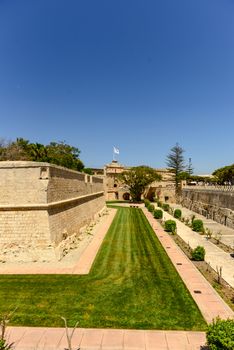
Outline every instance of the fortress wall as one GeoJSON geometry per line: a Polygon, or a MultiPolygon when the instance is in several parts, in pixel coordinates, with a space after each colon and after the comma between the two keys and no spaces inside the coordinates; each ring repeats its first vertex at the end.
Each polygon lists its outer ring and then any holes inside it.
{"type": "Polygon", "coordinates": [[[69,250],[71,244],[77,240],[80,233],[80,229],[92,221],[97,213],[103,209],[105,205],[103,183],[102,179],[46,163],[28,162],[0,162],[0,261],[3,254],[7,261],[7,256],[13,254],[15,260],[17,255],[24,260],[30,260],[32,255],[34,260],[52,260],[63,255],[64,250],[69,250]],[[24,251],[24,256],[22,257],[22,251],[24,251]]]}
{"type": "Polygon", "coordinates": [[[212,190],[186,189],[188,188],[182,190],[181,204],[186,207],[194,211],[231,228],[234,228],[234,192],[225,192],[212,190]]]}

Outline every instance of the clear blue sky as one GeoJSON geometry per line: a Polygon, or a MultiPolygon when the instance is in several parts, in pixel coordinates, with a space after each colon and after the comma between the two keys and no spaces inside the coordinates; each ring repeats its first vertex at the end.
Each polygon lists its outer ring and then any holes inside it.
{"type": "Polygon", "coordinates": [[[217,168],[234,162],[234,0],[54,0],[0,0],[0,119],[1,123],[0,136],[12,140],[20,136],[34,142],[45,143],[63,140],[81,150],[81,158],[87,166],[99,167],[112,160],[112,145],[120,148],[119,162],[128,165],[146,164],[155,167],[165,167],[165,159],[171,147],[177,142],[186,150],[185,155],[186,161],[190,156],[196,173],[208,173],[217,168]]]}

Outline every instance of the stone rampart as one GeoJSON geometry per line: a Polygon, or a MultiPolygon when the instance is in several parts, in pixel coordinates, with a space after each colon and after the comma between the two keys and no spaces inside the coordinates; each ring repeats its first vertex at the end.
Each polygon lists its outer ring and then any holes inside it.
{"type": "Polygon", "coordinates": [[[28,162],[15,161],[17,162],[0,162],[0,247],[1,251],[0,256],[0,260],[49,260],[60,259],[67,250],[74,244],[78,237],[82,228],[90,223],[99,212],[104,208],[105,204],[103,184],[103,179],[74,171],[46,163],[28,162]]]}
{"type": "Polygon", "coordinates": [[[198,189],[194,188],[192,189],[186,188],[182,189],[181,204],[189,209],[194,211],[207,217],[231,228],[234,228],[234,191],[225,191],[206,189],[198,189]]]}

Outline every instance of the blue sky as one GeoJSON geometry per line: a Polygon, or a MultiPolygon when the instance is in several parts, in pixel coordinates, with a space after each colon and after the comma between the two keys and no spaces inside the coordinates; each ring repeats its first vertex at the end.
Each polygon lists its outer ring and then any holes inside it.
{"type": "Polygon", "coordinates": [[[81,150],[81,158],[87,166],[100,167],[112,160],[112,145],[120,148],[119,162],[128,165],[146,164],[155,167],[165,167],[165,157],[177,141],[185,150],[185,160],[191,157],[195,173],[208,173],[217,168],[234,162],[234,1],[227,0],[81,0],[0,0],[0,137],[12,140],[20,136],[35,142],[46,143],[63,140],[81,150]]]}

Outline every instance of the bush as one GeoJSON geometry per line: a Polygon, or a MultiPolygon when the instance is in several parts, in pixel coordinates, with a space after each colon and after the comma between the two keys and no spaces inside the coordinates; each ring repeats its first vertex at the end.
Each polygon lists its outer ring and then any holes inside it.
{"type": "Polygon", "coordinates": [[[203,234],[204,230],[203,221],[198,219],[194,220],[192,222],[192,227],[193,231],[198,232],[202,232],[203,234]]]}
{"type": "Polygon", "coordinates": [[[149,208],[147,207],[150,205],[150,201],[147,199],[144,200],[145,207],[149,208]]]}
{"type": "Polygon", "coordinates": [[[210,350],[233,350],[234,348],[234,319],[221,320],[220,318],[217,318],[212,324],[208,325],[208,329],[206,333],[207,342],[210,350]]]}
{"type": "Polygon", "coordinates": [[[164,203],[163,205],[162,203],[162,208],[163,210],[168,212],[170,207],[169,208],[169,204],[164,203]]]}
{"type": "Polygon", "coordinates": [[[205,248],[202,246],[197,246],[192,252],[192,259],[196,261],[204,261],[205,255],[205,248]]]}
{"type": "Polygon", "coordinates": [[[179,219],[181,219],[182,213],[180,209],[175,209],[174,214],[174,218],[179,219]]]}
{"type": "Polygon", "coordinates": [[[162,207],[162,202],[158,200],[157,203],[158,207],[162,207]]]}
{"type": "Polygon", "coordinates": [[[158,209],[154,210],[154,218],[157,219],[162,219],[163,215],[163,211],[161,209],[158,209]]]}
{"type": "Polygon", "coordinates": [[[148,207],[148,211],[153,213],[155,208],[154,209],[154,205],[150,204],[148,207]]]}
{"type": "Polygon", "coordinates": [[[164,225],[165,231],[170,232],[174,234],[176,233],[176,222],[173,220],[169,220],[165,221],[165,227],[164,225]]]}

